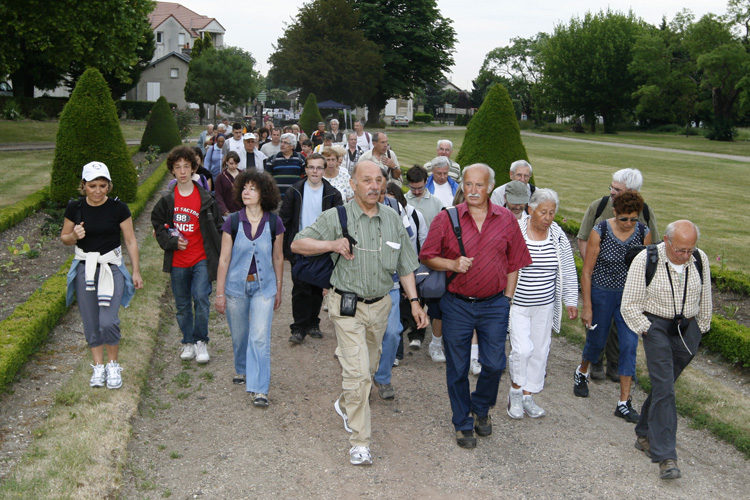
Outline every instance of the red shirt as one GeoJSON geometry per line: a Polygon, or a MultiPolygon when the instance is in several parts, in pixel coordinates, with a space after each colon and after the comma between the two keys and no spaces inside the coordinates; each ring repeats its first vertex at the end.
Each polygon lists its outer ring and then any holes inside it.
{"type": "Polygon", "coordinates": [[[173,221],[174,227],[178,229],[188,241],[188,245],[186,249],[182,251],[177,250],[173,253],[172,264],[173,267],[184,268],[192,267],[202,260],[206,259],[202,234],[200,230],[199,215],[201,207],[201,197],[198,189],[194,186],[191,194],[187,196],[182,196],[179,192],[178,186],[175,184],[175,201],[173,221]]]}
{"type": "MultiPolygon", "coordinates": [[[[459,273],[448,286],[448,291],[465,296],[481,298],[488,297],[504,290],[507,284],[507,274],[531,264],[532,260],[515,216],[508,210],[488,201],[488,212],[480,233],[475,222],[469,213],[465,202],[457,206],[466,256],[474,258],[472,265],[467,273],[459,273]]],[[[439,257],[455,260],[461,255],[459,246],[453,230],[449,215],[446,211],[441,211],[432,222],[426,239],[421,249],[420,259],[424,260],[439,257]]],[[[448,276],[452,276],[453,272],[448,272],[448,276]]]]}

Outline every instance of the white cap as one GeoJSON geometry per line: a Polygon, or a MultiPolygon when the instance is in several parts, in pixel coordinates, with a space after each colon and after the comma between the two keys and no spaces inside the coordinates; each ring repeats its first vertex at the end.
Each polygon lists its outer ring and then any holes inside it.
{"type": "Polygon", "coordinates": [[[103,177],[110,181],[111,181],[111,177],[108,168],[103,162],[94,161],[87,164],[83,167],[82,178],[84,181],[88,182],[98,178],[103,177]]]}
{"type": "Polygon", "coordinates": [[[248,132],[243,135],[243,140],[253,140],[257,142],[258,139],[256,134],[252,133],[253,132],[248,132]]]}

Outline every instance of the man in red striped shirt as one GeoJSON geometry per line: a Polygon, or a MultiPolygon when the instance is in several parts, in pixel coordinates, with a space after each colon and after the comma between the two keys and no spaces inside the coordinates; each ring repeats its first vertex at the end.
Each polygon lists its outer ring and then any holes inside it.
{"type": "Polygon", "coordinates": [[[465,255],[462,254],[448,214],[444,211],[436,215],[420,254],[420,261],[433,269],[447,271],[448,278],[456,273],[440,303],[443,319],[443,335],[446,359],[446,376],[458,446],[473,449],[476,445],[475,429],[479,436],[489,436],[493,429],[488,411],[496,404],[500,376],[506,364],[505,347],[510,306],[517,282],[518,270],[531,263],[531,258],[515,217],[511,212],[489,200],[489,194],[494,186],[494,171],[486,164],[475,164],[465,168],[462,186],[466,201],[457,206],[465,255]],[[468,376],[473,330],[477,332],[482,370],[477,381],[475,392],[471,393],[468,376]]]}

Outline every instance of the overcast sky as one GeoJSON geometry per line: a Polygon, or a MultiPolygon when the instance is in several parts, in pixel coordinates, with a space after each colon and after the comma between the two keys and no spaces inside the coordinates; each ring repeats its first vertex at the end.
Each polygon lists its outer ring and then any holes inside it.
{"type": "MultiPolygon", "coordinates": [[[[466,90],[471,90],[471,80],[476,77],[486,54],[494,48],[508,45],[511,38],[532,36],[539,32],[552,33],[556,24],[567,24],[573,15],[581,17],[590,10],[595,12],[607,8],[623,12],[632,9],[637,16],[652,24],[658,24],[664,15],[669,21],[683,8],[689,9],[699,18],[706,13],[725,14],[726,0],[633,0],[629,1],[567,0],[527,0],[523,1],[475,0],[437,0],[443,16],[452,19],[458,42],[454,56],[455,64],[449,77],[454,84],[466,90]]],[[[284,22],[289,23],[304,2],[297,0],[267,0],[260,2],[229,2],[225,0],[180,0],[181,4],[200,14],[215,18],[226,29],[225,44],[240,47],[251,53],[258,63],[257,68],[264,76],[269,69],[268,59],[278,38],[284,33],[284,22]]]]}

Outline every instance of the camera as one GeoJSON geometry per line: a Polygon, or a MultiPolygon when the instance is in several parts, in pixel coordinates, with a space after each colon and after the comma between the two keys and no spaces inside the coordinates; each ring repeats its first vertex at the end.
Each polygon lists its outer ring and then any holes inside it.
{"type": "Polygon", "coordinates": [[[687,330],[690,323],[690,319],[681,314],[677,314],[673,319],[668,331],[669,335],[675,336],[684,334],[687,330]]]}

